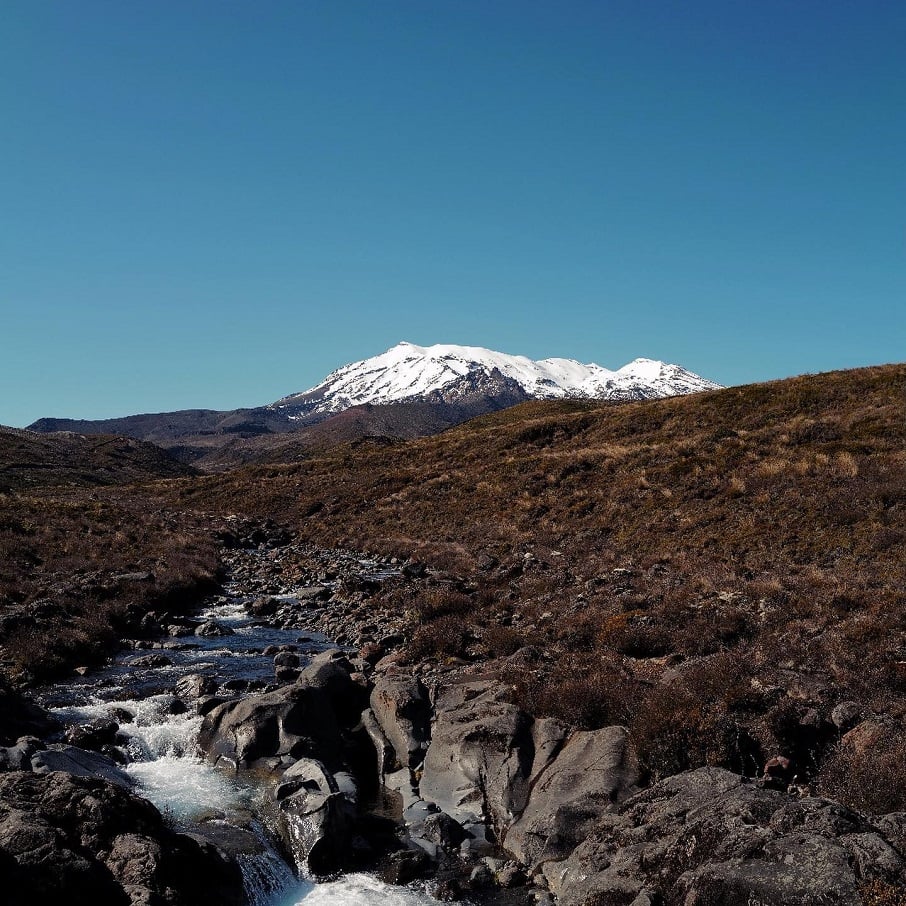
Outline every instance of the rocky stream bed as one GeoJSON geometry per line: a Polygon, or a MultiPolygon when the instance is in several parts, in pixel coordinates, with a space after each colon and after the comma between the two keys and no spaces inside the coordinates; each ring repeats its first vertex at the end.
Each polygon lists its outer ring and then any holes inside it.
{"type": "MultiPolygon", "coordinates": [[[[228,551],[229,582],[190,617],[156,611],[143,617],[142,634],[109,665],[39,691],[41,710],[21,703],[3,712],[5,747],[0,750],[0,874],[10,906],[48,901],[65,891],[69,904],[216,904],[375,903],[411,906],[437,899],[574,906],[858,904],[871,902],[872,891],[901,891],[906,880],[906,813],[864,817],[833,802],[711,768],[689,771],[645,788],[627,730],[616,726],[585,732],[522,712],[491,664],[408,665],[404,616],[376,603],[381,584],[420,581],[425,571],[419,565],[285,543],[228,551]]],[[[533,655],[525,650],[507,659],[510,670],[533,655]]]]}

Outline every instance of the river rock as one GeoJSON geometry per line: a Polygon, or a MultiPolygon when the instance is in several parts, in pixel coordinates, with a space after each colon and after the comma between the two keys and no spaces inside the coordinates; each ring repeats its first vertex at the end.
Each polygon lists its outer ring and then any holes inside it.
{"type": "Polygon", "coordinates": [[[275,668],[300,668],[300,659],[298,655],[292,652],[286,651],[280,651],[275,655],[273,660],[275,668]]]}
{"type": "Polygon", "coordinates": [[[774,906],[809,906],[860,903],[859,889],[875,879],[898,886],[905,882],[903,855],[880,827],[838,804],[818,799],[793,800],[788,794],[766,788],[722,769],[702,768],[668,778],[623,803],[618,813],[603,815],[596,826],[566,860],[545,862],[542,870],[561,906],[589,906],[593,903],[629,903],[644,893],[657,892],[667,904],[730,906],[739,903],[759,903],[774,906]]]}
{"type": "MultiPolygon", "coordinates": [[[[396,755],[398,766],[412,769],[421,764],[424,759],[430,737],[431,708],[426,688],[418,678],[408,675],[385,674],[377,678],[370,698],[371,710],[383,733],[391,744],[396,755]]],[[[393,766],[385,765],[385,770],[392,770],[393,766]]]]}
{"type": "Polygon", "coordinates": [[[261,596],[250,602],[247,606],[248,612],[257,617],[266,617],[273,616],[279,608],[281,602],[276,598],[268,596],[261,596]]]}
{"type": "Polygon", "coordinates": [[[527,801],[534,748],[531,736],[532,721],[524,712],[506,700],[506,689],[492,680],[451,685],[440,694],[435,705],[436,718],[419,788],[422,796],[455,819],[478,840],[483,836],[486,815],[499,839],[522,811],[527,801]]]}
{"type": "Polygon", "coordinates": [[[65,738],[68,743],[79,748],[99,751],[102,746],[113,744],[120,726],[115,720],[107,718],[98,718],[86,724],[72,726],[68,728],[65,734],[65,738]]]}
{"type": "Polygon", "coordinates": [[[195,629],[195,635],[201,637],[218,637],[234,635],[234,630],[226,625],[214,620],[208,620],[195,629]]]}
{"type": "Polygon", "coordinates": [[[33,906],[45,903],[64,903],[68,906],[136,906],[153,903],[162,906],[192,906],[203,902],[237,906],[243,903],[242,878],[237,864],[211,846],[203,846],[186,836],[172,832],[165,825],[158,811],[149,803],[106,781],[59,772],[42,775],[18,772],[0,775],[0,869],[3,873],[3,902],[9,906],[33,906]]]}
{"type": "MultiPolygon", "coordinates": [[[[566,742],[549,765],[533,773],[529,800],[521,816],[507,832],[502,845],[523,863],[533,868],[543,861],[563,859],[581,842],[596,825],[603,814],[615,811],[620,803],[637,791],[639,777],[638,764],[624,727],[608,727],[600,730],[576,732],[566,742]]],[[[549,727],[538,721],[534,735],[550,742],[549,727]]],[[[543,746],[536,746],[536,753],[545,751],[543,746]]]]}
{"type": "Polygon", "coordinates": [[[200,674],[189,674],[180,678],[175,685],[176,696],[191,701],[196,701],[204,696],[213,695],[218,690],[218,683],[213,677],[200,674]]]}
{"type": "Polygon", "coordinates": [[[314,759],[303,758],[296,762],[285,772],[276,792],[278,803],[278,832],[298,869],[324,875],[338,869],[349,862],[356,822],[355,804],[340,788],[335,778],[322,763],[314,759]]]}
{"type": "Polygon", "coordinates": [[[47,749],[36,752],[31,758],[31,770],[37,774],[46,774],[54,772],[64,772],[72,776],[100,778],[110,783],[128,790],[134,785],[133,779],[127,774],[111,759],[99,753],[80,749],[73,746],[63,745],[53,745],[47,749]]]}
{"type": "Polygon", "coordinates": [[[268,693],[249,695],[241,699],[230,700],[213,708],[204,718],[199,734],[198,744],[213,763],[227,765],[237,770],[249,768],[262,759],[289,760],[312,756],[333,765],[339,760],[342,742],[339,728],[328,696],[321,690],[296,683],[268,693]]]}

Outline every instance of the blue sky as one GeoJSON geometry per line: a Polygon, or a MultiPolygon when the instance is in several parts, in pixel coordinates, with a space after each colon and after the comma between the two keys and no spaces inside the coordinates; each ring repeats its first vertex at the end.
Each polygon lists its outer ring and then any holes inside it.
{"type": "Polygon", "coordinates": [[[0,27],[0,424],[24,425],[41,416],[99,417],[191,407],[227,408],[264,403],[315,383],[336,366],[383,351],[398,341],[464,343],[539,357],[567,356],[615,368],[638,356],[666,359],[728,384],[906,358],[906,3],[865,0],[548,2],[493,0],[295,0],[291,2],[123,2],[5,0],[0,27]]]}

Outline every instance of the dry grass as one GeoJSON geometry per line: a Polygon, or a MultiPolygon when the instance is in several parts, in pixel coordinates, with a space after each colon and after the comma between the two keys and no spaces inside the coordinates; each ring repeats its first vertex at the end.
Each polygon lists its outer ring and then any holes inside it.
{"type": "Polygon", "coordinates": [[[906,366],[891,366],[799,378],[670,400],[617,406],[582,402],[530,403],[478,419],[434,437],[386,448],[342,447],[294,464],[243,469],[229,474],[170,483],[165,498],[169,504],[279,518],[312,541],[417,558],[457,578],[470,605],[412,601],[417,652],[431,657],[501,655],[516,639],[533,640],[554,658],[517,682],[519,694],[533,709],[589,725],[621,718],[634,725],[641,738],[657,739],[658,727],[674,735],[661,751],[649,744],[649,768],[660,774],[682,763],[751,763],[756,737],[766,756],[783,747],[767,715],[777,702],[748,695],[752,688],[774,688],[780,700],[806,699],[824,711],[848,697],[881,709],[904,689],[898,651],[906,642],[906,366]],[[707,707],[694,683],[666,706],[626,677],[656,678],[658,657],[693,660],[731,650],[744,674],[707,707]]]}

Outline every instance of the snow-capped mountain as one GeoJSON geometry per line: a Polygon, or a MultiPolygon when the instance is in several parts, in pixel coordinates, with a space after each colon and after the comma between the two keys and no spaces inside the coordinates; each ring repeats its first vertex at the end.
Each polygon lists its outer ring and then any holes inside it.
{"type": "Polygon", "coordinates": [[[478,347],[451,345],[417,346],[406,341],[379,355],[341,367],[311,389],[285,397],[271,405],[295,418],[338,412],[362,404],[383,404],[417,400],[454,403],[476,393],[491,396],[503,394],[526,399],[584,398],[618,400],[657,398],[714,389],[721,386],[677,365],[641,358],[613,371],[596,364],[583,364],[572,359],[554,358],[535,361],[523,356],[510,355],[478,347]]]}

